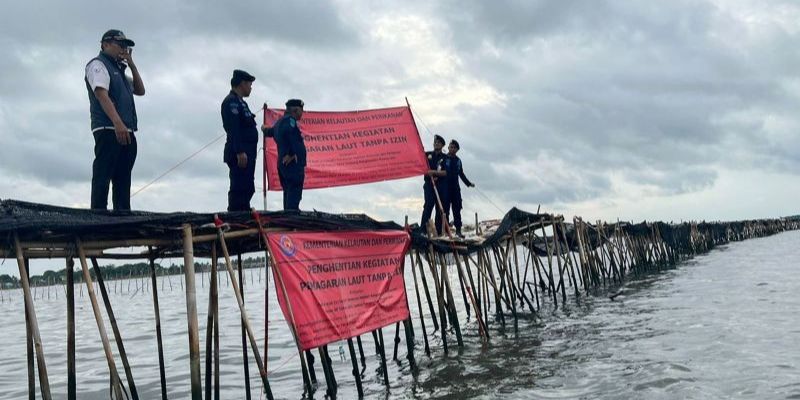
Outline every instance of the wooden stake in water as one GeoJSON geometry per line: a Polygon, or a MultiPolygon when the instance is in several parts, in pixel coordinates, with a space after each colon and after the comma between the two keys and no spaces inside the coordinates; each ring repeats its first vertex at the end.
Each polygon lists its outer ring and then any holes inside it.
{"type": "Polygon", "coordinates": [[[268,399],[272,400],[273,398],[270,385],[267,378],[267,374],[260,354],[258,350],[256,338],[250,325],[249,318],[245,308],[244,302],[240,291],[236,284],[236,277],[234,273],[227,246],[222,230],[218,227],[217,232],[218,239],[225,261],[226,267],[230,281],[233,281],[233,287],[235,296],[240,310],[241,318],[244,322],[257,366],[258,367],[266,395],[268,399]]]}
{"type": "MultiPolygon", "coordinates": [[[[29,310],[32,306],[33,302],[28,302],[28,297],[24,297],[25,318],[26,326],[26,346],[27,366],[28,386],[29,400],[35,400],[36,396],[36,390],[35,381],[36,379],[34,363],[35,363],[33,333],[31,326],[31,322],[29,310]]],[[[29,271],[29,262],[26,258],[24,262],[27,280],[30,280],[29,271]]],[[[35,297],[35,286],[34,288],[34,299],[35,297]]]]}
{"type": "Polygon", "coordinates": [[[33,305],[33,300],[31,297],[31,290],[30,283],[28,279],[28,267],[22,247],[19,242],[19,237],[14,231],[14,246],[17,257],[17,267],[19,267],[19,276],[22,283],[22,292],[25,297],[25,314],[28,318],[27,325],[30,330],[34,349],[36,353],[36,365],[39,369],[39,384],[42,394],[42,398],[46,400],[50,400],[50,381],[47,376],[47,366],[44,360],[44,349],[42,346],[42,339],[39,333],[39,323],[36,318],[36,310],[33,305]]]}
{"type": "Polygon", "coordinates": [[[353,368],[352,373],[354,377],[356,384],[358,394],[359,398],[363,398],[363,388],[358,366],[358,362],[356,358],[356,355],[352,338],[347,339],[350,356],[353,368]]]}
{"type": "Polygon", "coordinates": [[[76,400],[76,376],[75,353],[75,324],[74,313],[75,309],[74,304],[74,277],[73,273],[74,267],[74,260],[70,257],[66,260],[67,302],[67,368],[68,372],[67,395],[68,400],[76,400]]]}
{"type": "MultiPolygon", "coordinates": [[[[303,379],[308,395],[311,396],[313,390],[309,376],[308,377],[309,371],[306,364],[306,360],[303,356],[303,351],[300,345],[298,336],[295,328],[296,324],[292,307],[286,291],[285,285],[283,281],[282,276],[273,256],[269,253],[269,257],[274,267],[274,272],[276,276],[276,285],[280,285],[281,290],[280,291],[286,303],[290,318],[288,322],[297,348],[301,364],[301,370],[303,375],[303,379]]],[[[221,230],[218,235],[222,235],[221,230]]]]}
{"type": "Polygon", "coordinates": [[[202,386],[200,368],[199,331],[197,312],[193,249],[192,228],[191,224],[183,224],[183,244],[184,266],[183,270],[186,282],[185,289],[189,342],[191,390],[193,400],[202,400],[202,386]]]}
{"type": "Polygon", "coordinates": [[[430,351],[429,344],[427,336],[427,332],[424,320],[423,310],[419,290],[416,271],[413,259],[413,256],[409,252],[411,259],[411,267],[415,288],[415,293],[417,301],[418,307],[418,311],[420,315],[420,320],[424,341],[424,347],[426,355],[430,358],[430,351]]]}
{"type": "Polygon", "coordinates": [[[216,242],[211,247],[211,264],[209,296],[206,333],[206,344],[205,349],[206,353],[205,374],[205,396],[206,400],[211,399],[212,393],[212,367],[214,359],[213,350],[214,315],[214,303],[216,300],[216,266],[217,262],[216,251],[216,242]]]}
{"type": "Polygon", "coordinates": [[[102,272],[95,258],[91,258],[91,260],[103,301],[115,338],[116,343],[126,376],[131,396],[135,400],[139,399],[138,395],[124,346],[122,337],[117,324],[115,317],[102,276],[102,272]]]}
{"type": "Polygon", "coordinates": [[[161,327],[159,301],[158,303],[157,279],[156,269],[154,261],[153,249],[150,246],[149,251],[149,263],[151,278],[153,285],[153,301],[158,354],[159,362],[159,371],[161,387],[162,400],[167,400],[167,393],[165,371],[165,367],[163,347],[161,327]]]}
{"type": "Polygon", "coordinates": [[[82,244],[80,240],[76,238],[76,247],[82,269],[84,281],[86,285],[88,294],[90,299],[96,322],[107,361],[109,369],[112,389],[115,400],[124,400],[120,379],[113,356],[112,350],[110,344],[105,328],[101,312],[97,300],[92,279],[88,268],[88,264],[82,244]]]}
{"type": "MultiPolygon", "coordinates": [[[[247,343],[245,323],[244,318],[241,318],[241,336],[243,359],[243,368],[245,383],[245,399],[250,400],[251,398],[251,394],[249,372],[249,362],[247,348],[247,343]]],[[[243,267],[241,254],[237,254],[238,278],[239,291],[243,302],[245,297],[244,290],[243,267]]]]}

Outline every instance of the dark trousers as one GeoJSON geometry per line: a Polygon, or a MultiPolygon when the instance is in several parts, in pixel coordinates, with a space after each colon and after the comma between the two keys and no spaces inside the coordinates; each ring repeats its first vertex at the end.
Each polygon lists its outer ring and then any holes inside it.
{"type": "MultiPolygon", "coordinates": [[[[426,183],[423,187],[424,191],[424,203],[422,216],[420,225],[425,231],[428,222],[433,211],[436,210],[434,220],[437,234],[442,235],[442,213],[438,211],[436,196],[432,185],[426,183]]],[[[442,203],[442,207],[446,209],[447,200],[446,191],[442,191],[437,188],[440,196],[440,200],[442,203]]]]}
{"type": "Polygon", "coordinates": [[[444,206],[448,210],[448,215],[452,214],[454,225],[458,230],[462,227],[462,223],[461,212],[463,208],[463,204],[461,195],[460,191],[451,191],[448,196],[448,205],[444,206]]]}
{"type": "Polygon", "coordinates": [[[299,206],[302,196],[304,181],[304,170],[302,167],[292,166],[293,167],[285,168],[279,167],[278,169],[280,182],[283,190],[283,206],[284,210],[299,210],[299,206]]]}
{"type": "Polygon", "coordinates": [[[255,192],[254,179],[256,160],[256,151],[247,153],[248,160],[246,168],[240,168],[237,164],[235,158],[230,162],[226,163],[229,168],[229,175],[230,185],[228,195],[228,211],[249,211],[251,199],[255,192]]]}
{"type": "Polygon", "coordinates": [[[119,144],[113,129],[103,129],[93,133],[95,141],[94,151],[95,157],[92,168],[91,209],[107,209],[109,187],[112,187],[113,210],[130,210],[130,197],[131,175],[137,154],[137,142],[134,134],[130,133],[131,143],[127,145],[119,144]]]}

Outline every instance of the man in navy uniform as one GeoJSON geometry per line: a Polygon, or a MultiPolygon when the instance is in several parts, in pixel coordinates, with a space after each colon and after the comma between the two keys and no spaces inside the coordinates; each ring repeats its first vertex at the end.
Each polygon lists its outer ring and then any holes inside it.
{"type": "Polygon", "coordinates": [[[224,99],[221,106],[221,113],[223,125],[226,135],[223,160],[229,167],[230,188],[228,194],[228,211],[250,211],[250,201],[255,191],[254,180],[257,150],[259,136],[254,114],[250,110],[244,99],[250,95],[255,77],[244,71],[238,69],[233,71],[233,75],[231,79],[231,91],[224,99]]]}
{"type": "Polygon", "coordinates": [[[306,161],[306,149],[303,137],[297,121],[302,119],[304,103],[300,99],[291,99],[286,102],[286,110],[283,116],[274,124],[272,132],[278,150],[277,166],[280,182],[283,189],[283,204],[284,210],[299,210],[299,204],[302,198],[306,161]]]}
{"type": "Polygon", "coordinates": [[[462,223],[461,216],[462,204],[462,200],[459,182],[459,178],[469,187],[476,187],[473,183],[468,180],[464,173],[461,159],[455,154],[461,149],[459,144],[456,140],[452,140],[448,146],[448,154],[444,161],[445,165],[448,194],[447,196],[448,204],[443,205],[448,216],[451,209],[452,211],[456,233],[460,237],[464,237],[461,231],[462,223]]]}
{"type": "Polygon", "coordinates": [[[447,186],[446,172],[444,162],[446,155],[441,151],[445,144],[444,138],[438,135],[434,135],[434,150],[426,153],[429,169],[425,174],[423,187],[424,191],[424,206],[420,225],[425,231],[432,212],[436,207],[437,211],[434,219],[436,227],[436,231],[438,235],[442,235],[442,213],[437,204],[436,193],[433,191],[435,186],[443,206],[446,204],[447,186]]]}
{"type": "Polygon", "coordinates": [[[122,31],[111,29],[101,37],[101,52],[86,65],[85,82],[89,97],[91,128],[95,142],[94,151],[95,157],[92,168],[91,201],[91,209],[107,209],[109,188],[113,183],[112,198],[114,210],[130,210],[130,197],[131,175],[137,152],[137,143],[135,135],[138,123],[134,99],[134,95],[141,96],[145,94],[143,82],[132,56],[133,41],[127,38],[122,31]],[[132,76],[131,81],[125,74],[126,69],[130,69],[132,76]]]}

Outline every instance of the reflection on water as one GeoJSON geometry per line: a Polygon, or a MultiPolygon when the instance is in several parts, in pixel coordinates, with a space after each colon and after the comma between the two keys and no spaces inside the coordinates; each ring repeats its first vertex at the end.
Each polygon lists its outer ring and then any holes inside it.
{"type": "MultiPolygon", "coordinates": [[[[371,335],[362,336],[368,363],[363,375],[366,398],[601,399],[747,398],[760,399],[800,399],[800,322],[796,316],[800,310],[800,274],[796,271],[800,232],[790,232],[724,246],[672,270],[628,281],[613,302],[605,292],[571,301],[564,309],[542,313],[541,318],[520,320],[517,330],[510,323],[503,332],[493,323],[490,343],[482,346],[474,320],[465,324],[466,315],[461,315],[465,346],[457,349],[453,335],[449,337],[450,355],[443,354],[438,333],[431,337],[432,358],[424,356],[419,318],[414,320],[417,337],[416,359],[420,370],[413,375],[405,358],[405,343],[401,343],[397,361],[392,361],[394,326],[384,328],[388,359],[389,390],[384,387],[371,335]]],[[[160,392],[151,291],[127,289],[129,281],[107,282],[141,399],[160,398],[160,392]]],[[[159,292],[170,398],[189,398],[188,346],[185,299],[178,276],[160,278],[159,292]]],[[[0,399],[27,398],[25,335],[22,296],[18,291],[4,291],[0,311],[0,331],[4,345],[0,361],[0,399]]],[[[108,399],[108,371],[85,287],[83,297],[76,297],[78,391],[81,399],[108,399]]],[[[40,291],[36,303],[52,391],[55,398],[63,398],[66,391],[66,306],[63,286],[57,295],[51,288],[50,299],[40,291]]],[[[272,389],[277,398],[302,398],[299,359],[270,287],[269,366],[272,389]]],[[[225,277],[221,275],[220,336],[222,398],[244,398],[239,311],[225,277]]],[[[258,337],[264,338],[264,272],[246,270],[246,303],[258,337]]],[[[329,345],[341,399],[357,397],[347,347],[345,342],[329,345]]],[[[209,275],[198,275],[198,306],[202,349],[204,344],[209,275]]],[[[251,386],[257,399],[261,385],[251,361],[251,386]]],[[[410,274],[406,277],[413,315],[418,316],[410,274]]],[[[324,376],[317,362],[319,388],[313,397],[324,398],[324,376]]]]}

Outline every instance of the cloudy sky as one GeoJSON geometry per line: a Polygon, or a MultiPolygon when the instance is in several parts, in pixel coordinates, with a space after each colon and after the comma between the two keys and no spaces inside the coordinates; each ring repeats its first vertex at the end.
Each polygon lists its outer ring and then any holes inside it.
{"type": "MultiPolygon", "coordinates": [[[[740,219],[800,214],[800,45],[800,3],[788,0],[602,1],[303,1],[179,1],[93,2],[77,0],[5,3],[0,21],[0,134],[2,140],[0,197],[78,207],[88,207],[93,141],[89,128],[87,93],[83,81],[84,65],[98,52],[101,33],[118,27],[137,42],[133,55],[147,85],[147,96],[137,98],[139,154],[134,171],[134,192],[223,133],[218,106],[229,89],[230,70],[241,67],[257,77],[249,104],[256,110],[265,101],[279,106],[289,97],[303,98],[309,110],[343,110],[402,105],[407,96],[416,114],[423,142],[429,147],[433,133],[460,140],[466,173],[479,187],[465,190],[465,219],[498,217],[512,206],[608,220],[740,219]]],[[[157,211],[212,211],[226,208],[227,168],[221,161],[223,141],[219,141],[131,200],[134,208],[157,211]]],[[[386,183],[306,191],[301,208],[340,212],[363,212],[382,219],[418,221],[422,202],[421,177],[386,183]]],[[[269,209],[278,209],[280,193],[270,193],[269,209]]],[[[262,205],[258,194],[252,205],[262,205]]]]}

